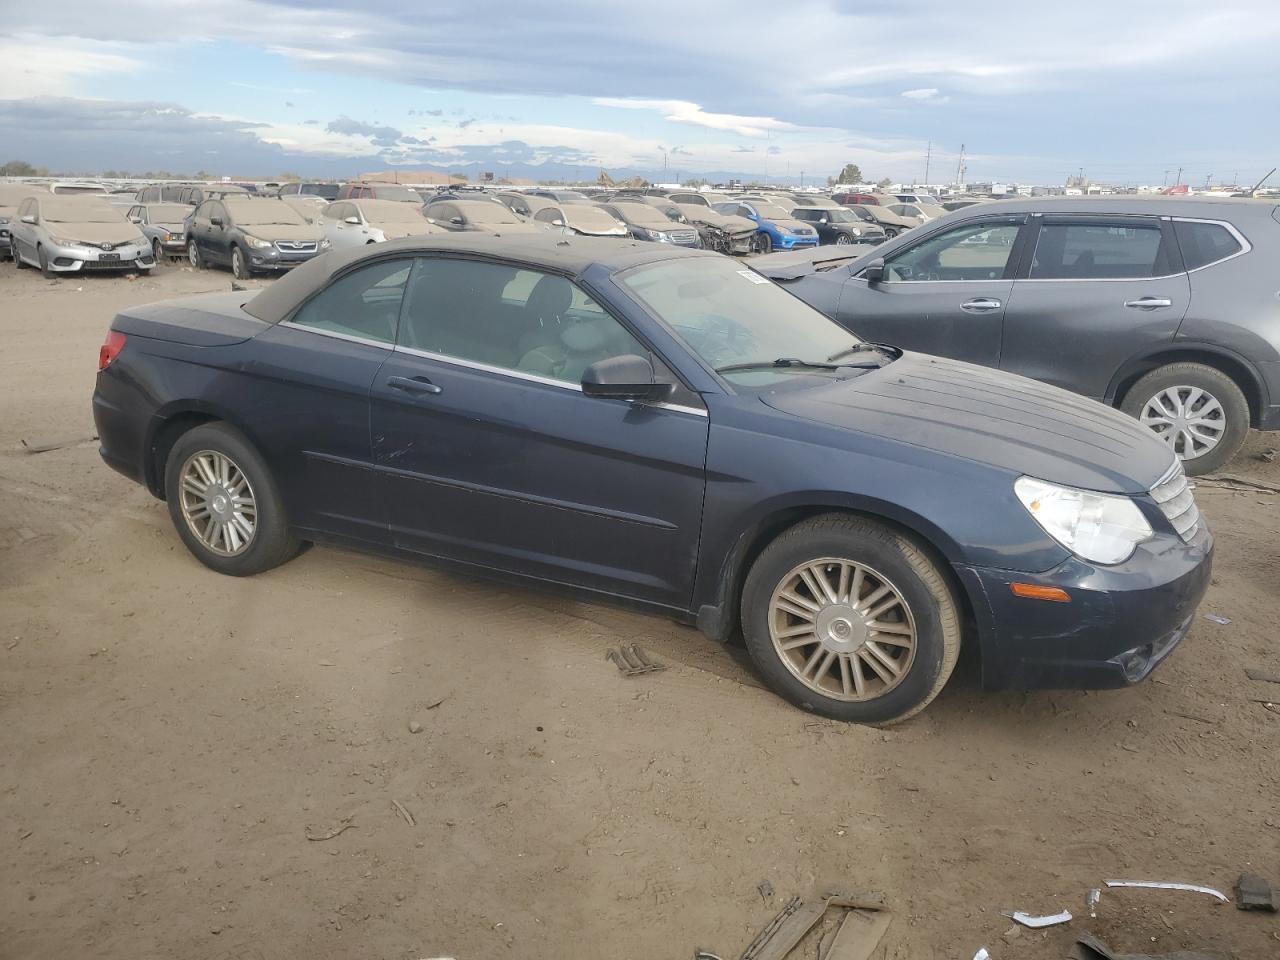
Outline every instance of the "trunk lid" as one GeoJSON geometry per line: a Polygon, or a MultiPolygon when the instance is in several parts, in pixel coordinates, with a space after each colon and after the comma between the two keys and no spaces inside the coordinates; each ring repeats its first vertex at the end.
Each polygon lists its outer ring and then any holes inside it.
{"type": "Polygon", "coordinates": [[[127,335],[205,347],[222,346],[243,342],[268,328],[270,324],[252,316],[242,309],[257,291],[234,291],[191,296],[128,308],[116,316],[111,328],[127,335]]]}
{"type": "Polygon", "coordinates": [[[1131,494],[1145,493],[1168,471],[1174,458],[1171,450],[1135,420],[1104,405],[1063,390],[997,370],[921,354],[905,353],[899,360],[862,376],[807,389],[764,395],[764,403],[787,414],[867,434],[871,434],[994,465],[1046,481],[1094,491],[1131,494]]]}

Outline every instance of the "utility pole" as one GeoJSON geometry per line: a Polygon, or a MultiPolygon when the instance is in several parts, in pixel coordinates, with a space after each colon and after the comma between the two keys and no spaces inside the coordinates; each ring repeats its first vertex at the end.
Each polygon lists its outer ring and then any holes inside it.
{"type": "Polygon", "coordinates": [[[800,170],[800,186],[803,190],[804,184],[805,174],[804,170],[800,170]]]}
{"type": "Polygon", "coordinates": [[[923,184],[927,187],[929,183],[930,166],[931,160],[932,143],[929,140],[927,149],[925,166],[924,179],[923,184]]]}
{"type": "Polygon", "coordinates": [[[957,168],[956,181],[957,186],[964,183],[964,163],[965,145],[962,143],[960,150],[957,168]]]}
{"type": "Polygon", "coordinates": [[[1182,172],[1183,168],[1181,166],[1177,169],[1177,173],[1175,181],[1174,186],[1180,185],[1182,181],[1182,172]]]}
{"type": "Polygon", "coordinates": [[[1162,183],[1162,188],[1167,187],[1168,185],[1168,175],[1170,171],[1166,169],[1164,172],[1164,177],[1162,183]]]}

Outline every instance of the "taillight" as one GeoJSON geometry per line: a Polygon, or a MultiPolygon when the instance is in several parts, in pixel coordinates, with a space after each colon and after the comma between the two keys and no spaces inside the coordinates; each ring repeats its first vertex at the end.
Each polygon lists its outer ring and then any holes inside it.
{"type": "Polygon", "coordinates": [[[114,361],[126,343],[126,335],[111,329],[100,349],[99,358],[99,371],[103,370],[114,361]]]}

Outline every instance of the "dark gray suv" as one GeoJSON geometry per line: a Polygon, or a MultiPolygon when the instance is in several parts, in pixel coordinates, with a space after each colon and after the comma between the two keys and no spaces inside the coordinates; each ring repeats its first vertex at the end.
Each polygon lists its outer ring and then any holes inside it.
{"type": "Polygon", "coordinates": [[[864,338],[998,368],[1044,381],[1114,405],[1142,421],[1174,449],[1192,475],[1213,471],[1234,456],[1250,427],[1280,430],[1280,207],[1268,201],[1115,197],[1012,201],[966,208],[936,220],[846,264],[817,268],[794,258],[757,261],[754,266],[864,338]]]}

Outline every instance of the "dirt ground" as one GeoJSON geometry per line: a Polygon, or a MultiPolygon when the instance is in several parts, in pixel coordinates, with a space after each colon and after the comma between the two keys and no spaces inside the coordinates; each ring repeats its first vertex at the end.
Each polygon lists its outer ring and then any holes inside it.
{"type": "MultiPolygon", "coordinates": [[[[1086,891],[1108,877],[1197,881],[1228,891],[1242,869],[1280,881],[1280,714],[1250,699],[1280,694],[1280,686],[1245,679],[1246,665],[1280,673],[1280,497],[1200,487],[1198,499],[1218,539],[1216,577],[1202,612],[1231,618],[1226,626],[1198,619],[1188,640],[1148,683],[1120,692],[981,692],[968,664],[924,715],[889,732],[818,721],[760,689],[738,653],[664,620],[324,547],[254,580],[216,576],[182,548],[162,504],[103,465],[91,440],[33,456],[28,444],[89,437],[96,354],[113,313],[125,305],[229,287],[230,276],[168,266],[149,279],[89,277],[48,281],[3,261],[0,274],[0,856],[0,958],[207,958],[689,958],[697,945],[734,958],[787,899],[822,884],[884,891],[895,917],[878,957],[970,959],[981,945],[997,960],[1061,958],[1074,931],[1093,930],[1127,953],[1211,947],[1258,959],[1280,957],[1280,921],[1191,894],[1106,891],[1096,921],[1084,909],[1086,891]],[[640,642],[670,669],[625,680],[604,655],[616,642],[640,642]],[[1006,908],[1047,914],[1064,907],[1082,918],[1065,927],[1007,937],[1006,908]]],[[[1228,473],[1280,486],[1280,466],[1256,458],[1280,438],[1254,435],[1228,473]]]]}

